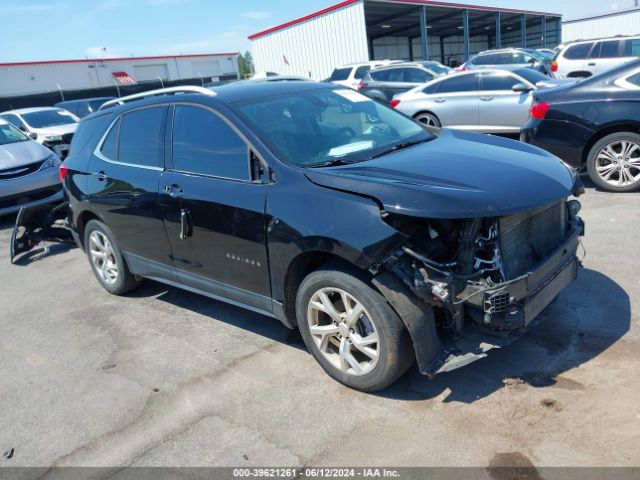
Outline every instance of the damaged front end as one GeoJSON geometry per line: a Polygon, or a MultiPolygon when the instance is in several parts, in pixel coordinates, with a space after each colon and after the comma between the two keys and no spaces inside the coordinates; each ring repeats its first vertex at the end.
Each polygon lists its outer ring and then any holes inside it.
{"type": "Polygon", "coordinates": [[[580,203],[576,200],[562,200],[520,213],[500,217],[451,220],[417,218],[388,213],[382,214],[387,223],[408,237],[408,241],[384,261],[383,268],[399,279],[425,305],[432,307],[442,346],[437,355],[417,356],[421,372],[429,376],[458,368],[486,356],[487,351],[510,343],[526,331],[563,288],[576,279],[578,266],[577,251],[585,227],[579,217],[580,203]]]}
{"type": "Polygon", "coordinates": [[[74,244],[72,235],[67,223],[67,216],[68,210],[66,202],[50,203],[29,207],[21,208],[16,219],[16,223],[13,230],[10,243],[10,254],[11,264],[20,255],[30,251],[44,242],[74,244]]]}

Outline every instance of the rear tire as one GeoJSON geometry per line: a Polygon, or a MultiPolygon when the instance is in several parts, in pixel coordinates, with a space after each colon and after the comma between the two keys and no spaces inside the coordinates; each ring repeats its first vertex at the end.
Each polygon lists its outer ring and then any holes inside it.
{"type": "Polygon", "coordinates": [[[631,192],[640,189],[640,134],[628,132],[617,132],[606,136],[594,144],[588,155],[586,164],[588,173],[591,179],[598,188],[612,192],[631,192]]]}
{"type": "Polygon", "coordinates": [[[321,366],[332,378],[349,387],[366,392],[378,391],[392,384],[407,371],[414,359],[413,347],[409,334],[402,321],[389,305],[381,294],[355,275],[339,267],[320,270],[310,273],[301,283],[296,300],[296,313],[301,335],[308,349],[321,366]]]}
{"type": "Polygon", "coordinates": [[[441,128],[441,123],[439,119],[435,114],[428,112],[424,112],[418,114],[414,116],[414,120],[428,127],[441,128]]]}
{"type": "Polygon", "coordinates": [[[103,288],[114,295],[123,295],[135,289],[141,282],[131,273],[117,244],[114,236],[107,226],[96,220],[91,220],[86,224],[84,235],[84,245],[88,259],[94,274],[103,288]]]}

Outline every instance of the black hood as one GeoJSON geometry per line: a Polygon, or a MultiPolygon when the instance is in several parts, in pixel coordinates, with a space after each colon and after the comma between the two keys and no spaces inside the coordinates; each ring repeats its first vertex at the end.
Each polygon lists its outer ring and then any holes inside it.
{"type": "Polygon", "coordinates": [[[367,196],[378,200],[387,211],[412,216],[432,218],[462,218],[500,216],[527,210],[571,196],[575,183],[575,176],[561,160],[545,151],[527,144],[498,137],[444,129],[441,135],[433,140],[375,159],[351,165],[305,170],[306,177],[317,185],[367,196]]]}

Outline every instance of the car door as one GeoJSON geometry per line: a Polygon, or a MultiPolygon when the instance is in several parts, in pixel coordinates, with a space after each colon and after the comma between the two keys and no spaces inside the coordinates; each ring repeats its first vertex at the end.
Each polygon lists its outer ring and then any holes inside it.
{"type": "Polygon", "coordinates": [[[461,129],[478,130],[478,113],[479,93],[476,89],[476,72],[455,74],[431,85],[425,91],[429,98],[429,107],[438,118],[442,126],[461,129]]]}
{"type": "Polygon", "coordinates": [[[269,269],[267,256],[265,207],[268,184],[252,181],[250,156],[254,154],[241,134],[220,113],[201,105],[176,102],[173,108],[172,121],[171,168],[162,174],[162,198],[164,222],[173,254],[173,261],[180,281],[185,287],[216,296],[220,296],[263,311],[271,311],[269,269]]]}
{"type": "Polygon", "coordinates": [[[87,184],[88,200],[94,213],[111,229],[135,274],[163,278],[175,281],[170,250],[159,205],[159,184],[164,167],[166,122],[168,110],[168,105],[155,105],[132,110],[115,119],[99,143],[89,163],[87,184]]]}
{"type": "Polygon", "coordinates": [[[608,40],[606,41],[597,42],[591,51],[587,60],[587,68],[593,75],[600,73],[616,66],[624,61],[621,57],[621,52],[624,43],[620,40],[608,40]]]}
{"type": "Polygon", "coordinates": [[[518,133],[527,120],[529,108],[531,104],[533,87],[524,80],[506,71],[484,71],[479,73],[479,84],[480,88],[479,103],[479,129],[484,132],[509,133],[518,133]],[[532,88],[530,92],[513,92],[513,86],[519,83],[524,83],[532,88]]]}

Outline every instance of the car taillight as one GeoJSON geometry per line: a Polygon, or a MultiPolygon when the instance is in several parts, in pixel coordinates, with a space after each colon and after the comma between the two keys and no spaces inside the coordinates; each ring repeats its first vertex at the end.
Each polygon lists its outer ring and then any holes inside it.
{"type": "Polygon", "coordinates": [[[400,100],[396,99],[395,99],[391,101],[390,105],[392,108],[396,108],[401,102],[400,100]]]}
{"type": "Polygon", "coordinates": [[[468,71],[470,69],[467,66],[463,65],[461,65],[455,69],[455,71],[460,72],[468,71]]]}
{"type": "Polygon", "coordinates": [[[535,119],[544,119],[549,109],[550,105],[545,102],[539,102],[531,105],[529,113],[531,117],[535,119]]]}
{"type": "Polygon", "coordinates": [[[67,166],[65,163],[62,163],[59,167],[59,177],[61,182],[64,182],[65,179],[68,171],[67,166]]]}
{"type": "Polygon", "coordinates": [[[368,84],[365,82],[360,82],[358,86],[358,90],[360,90],[366,88],[368,84]]]}
{"type": "Polygon", "coordinates": [[[555,61],[552,61],[550,65],[551,67],[551,71],[553,72],[557,72],[558,70],[558,62],[554,60],[555,61]]]}

